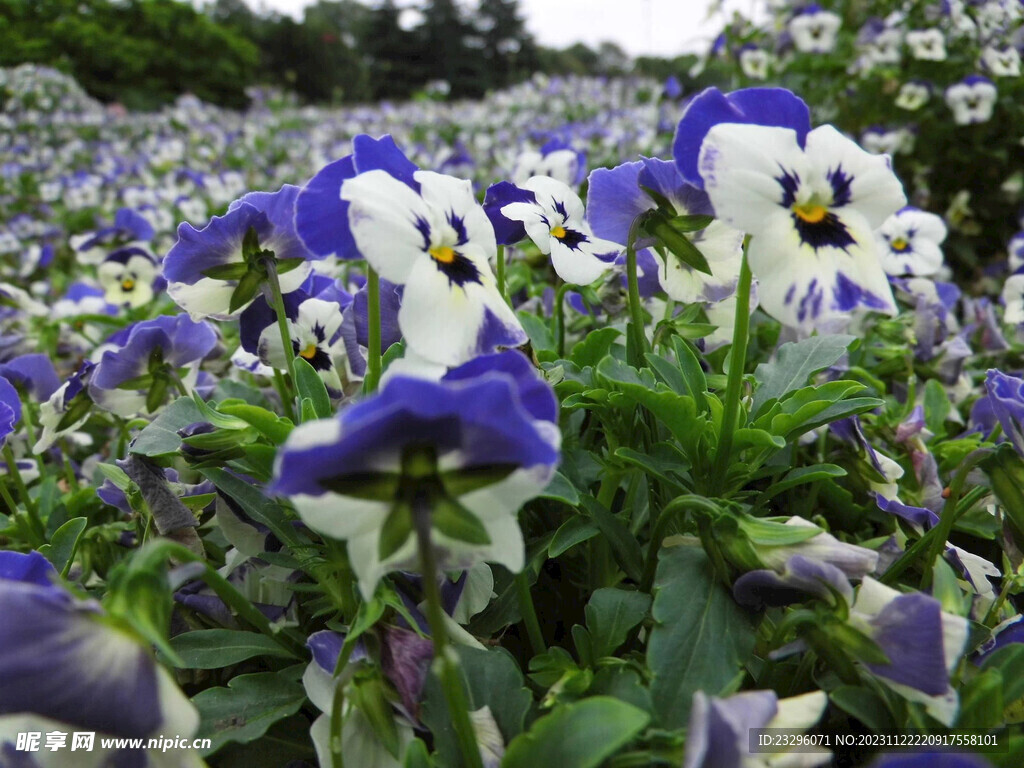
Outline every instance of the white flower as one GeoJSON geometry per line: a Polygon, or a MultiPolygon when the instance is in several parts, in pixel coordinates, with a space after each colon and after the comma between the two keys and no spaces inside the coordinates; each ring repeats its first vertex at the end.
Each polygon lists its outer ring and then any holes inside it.
{"type": "Polygon", "coordinates": [[[991,118],[998,94],[995,85],[985,78],[978,76],[972,76],[946,89],[945,96],[947,104],[953,112],[955,122],[959,125],[986,122],[991,118]]]}
{"type": "Polygon", "coordinates": [[[810,330],[826,319],[842,318],[857,307],[894,314],[896,309],[886,275],[880,264],[873,230],[906,202],[901,185],[892,172],[888,157],[871,156],[831,126],[822,126],[810,132],[802,149],[793,129],[739,124],[715,124],[702,143],[699,161],[700,172],[718,219],[752,236],[747,255],[752,274],[758,278],[760,307],[788,326],[810,330]]]}
{"type": "Polygon", "coordinates": [[[789,22],[788,29],[796,49],[802,52],[821,53],[831,52],[835,46],[838,32],[842,22],[840,17],[836,14],[811,5],[808,9],[796,16],[789,22]]]}
{"type": "Polygon", "coordinates": [[[1012,46],[1001,49],[992,46],[988,46],[982,51],[981,64],[997,77],[1018,77],[1021,73],[1021,60],[1019,52],[1012,46]]]}
{"type": "Polygon", "coordinates": [[[911,51],[913,58],[920,60],[941,61],[946,59],[945,38],[942,32],[936,28],[926,30],[913,30],[906,33],[906,42],[911,51]]]}
{"type": "Polygon", "coordinates": [[[1024,274],[1014,274],[1007,278],[1001,293],[1001,300],[1005,308],[1003,320],[1007,325],[1024,325],[1024,274]]]}
{"type": "Polygon", "coordinates": [[[739,63],[742,71],[745,76],[752,79],[761,80],[766,78],[773,59],[772,54],[762,49],[754,47],[747,47],[740,51],[739,58],[739,63]]]}
{"type": "Polygon", "coordinates": [[[915,111],[923,106],[930,99],[930,90],[927,85],[917,82],[909,82],[902,85],[894,103],[898,108],[910,111],[915,111]]]}
{"type": "Polygon", "coordinates": [[[414,176],[419,192],[383,171],[374,169],[344,182],[340,196],[349,202],[349,222],[357,247],[372,267],[386,280],[405,287],[398,322],[408,346],[428,361],[452,367],[502,346],[518,346],[527,338],[514,314],[497,290],[489,259],[496,257],[496,241],[491,223],[473,195],[472,183],[428,171],[417,171],[414,176]]]}
{"type": "Polygon", "coordinates": [[[510,203],[501,208],[501,214],[511,220],[522,222],[529,237],[545,255],[550,255],[556,273],[567,283],[578,285],[588,285],[602,276],[613,267],[614,258],[623,250],[621,245],[595,237],[584,218],[584,206],[578,195],[564,183],[550,177],[536,176],[519,186],[535,195],[535,201],[510,203]]]}
{"type": "Polygon", "coordinates": [[[890,216],[876,232],[882,265],[888,275],[899,276],[907,275],[924,276],[935,275],[943,266],[943,256],[941,245],[947,235],[947,228],[941,217],[915,208],[907,207],[890,216]]]}
{"type": "Polygon", "coordinates": [[[140,307],[148,303],[153,299],[153,284],[157,274],[157,265],[147,251],[141,248],[134,247],[119,250],[112,254],[97,268],[98,280],[105,293],[104,298],[108,303],[118,306],[140,307]]]}

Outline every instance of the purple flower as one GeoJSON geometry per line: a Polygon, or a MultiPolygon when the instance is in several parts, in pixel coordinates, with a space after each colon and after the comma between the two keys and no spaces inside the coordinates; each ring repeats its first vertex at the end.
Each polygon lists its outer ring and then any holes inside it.
{"type": "Polygon", "coordinates": [[[26,391],[39,401],[47,400],[61,385],[52,362],[47,355],[39,353],[22,355],[11,359],[0,365],[0,374],[10,382],[26,391]]]}
{"type": "Polygon", "coordinates": [[[119,348],[105,352],[94,370],[88,385],[91,398],[98,406],[124,417],[144,412],[152,413],[163,403],[169,389],[177,387],[189,388],[196,382],[199,362],[212,351],[218,339],[214,329],[204,322],[195,323],[184,315],[160,317],[132,325],[117,334],[119,348]]]}
{"type": "Polygon", "coordinates": [[[42,719],[47,725],[62,724],[120,737],[147,737],[165,730],[174,735],[194,732],[198,725],[198,715],[148,649],[106,617],[97,601],[75,599],[57,583],[57,573],[38,552],[24,554],[0,551],[0,612],[6,618],[0,624],[0,645],[5,649],[0,659],[0,715],[27,715],[42,719]]]}
{"type": "Polygon", "coordinates": [[[799,145],[803,147],[805,138],[810,129],[810,114],[807,105],[790,91],[780,88],[748,88],[724,94],[716,88],[708,88],[690,102],[678,125],[673,146],[673,157],[684,179],[700,189],[704,189],[704,181],[698,170],[698,159],[702,143],[713,126],[722,123],[743,123],[788,128],[795,131],[799,145]]]}
{"type": "Polygon", "coordinates": [[[225,319],[234,316],[252,301],[256,292],[238,306],[231,308],[233,297],[241,279],[258,266],[248,263],[244,245],[249,231],[255,232],[259,250],[272,251],[278,262],[291,262],[288,269],[280,269],[280,281],[283,292],[294,291],[306,278],[311,270],[307,260],[323,257],[309,251],[296,233],[293,221],[298,188],[287,184],[276,193],[252,192],[233,202],[224,216],[216,216],[200,231],[187,222],[178,227],[178,240],[168,253],[163,263],[163,275],[168,283],[167,293],[195,319],[210,317],[225,319]],[[293,260],[302,260],[297,266],[293,260]]]}
{"type": "Polygon", "coordinates": [[[1004,433],[1020,454],[1024,457],[1024,379],[1005,374],[995,369],[989,369],[986,376],[985,385],[990,408],[1002,427],[1004,433]]]}
{"type": "Polygon", "coordinates": [[[7,436],[13,432],[15,424],[21,419],[21,403],[16,390],[6,378],[0,377],[0,445],[5,441],[7,436]]]}
{"type": "Polygon", "coordinates": [[[515,514],[521,504],[545,488],[557,464],[560,435],[554,420],[557,408],[550,388],[520,353],[511,351],[472,361],[439,382],[395,376],[376,395],[342,411],[337,418],[310,422],[295,428],[278,454],[272,491],[291,498],[304,522],[323,534],[348,541],[348,551],[364,595],[371,596],[381,575],[397,569],[415,570],[418,566],[408,493],[431,497],[433,536],[447,570],[458,570],[483,561],[499,562],[515,572],[523,566],[523,544],[515,514]]]}
{"type": "Polygon", "coordinates": [[[787,560],[780,573],[770,570],[755,570],[744,574],[737,579],[733,586],[734,597],[740,604],[753,607],[776,606],[805,601],[811,595],[833,603],[837,594],[848,603],[852,602],[853,590],[845,573],[831,563],[794,554],[787,560]]]}

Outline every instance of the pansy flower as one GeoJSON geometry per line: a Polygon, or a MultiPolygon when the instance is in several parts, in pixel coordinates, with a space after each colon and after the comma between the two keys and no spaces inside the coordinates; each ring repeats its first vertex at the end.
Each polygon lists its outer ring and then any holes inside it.
{"type": "Polygon", "coordinates": [[[996,87],[991,81],[984,77],[976,75],[972,75],[946,89],[945,94],[946,103],[953,112],[954,122],[959,125],[965,125],[986,122],[991,118],[998,95],[996,87]]]}
{"type": "Polygon", "coordinates": [[[1012,237],[1007,245],[1008,257],[1008,268],[1010,273],[1016,273],[1024,271],[1024,232],[1019,232],[1012,237]]]}
{"type": "MultiPolygon", "coordinates": [[[[334,285],[334,280],[313,276],[304,287],[283,297],[293,356],[307,361],[323,380],[331,396],[338,399],[343,395],[344,385],[354,374],[347,362],[348,352],[342,330],[344,311],[352,302],[351,295],[334,285]]],[[[258,298],[240,315],[239,324],[242,349],[257,356],[261,363],[279,370],[286,370],[288,363],[277,321],[276,313],[263,296],[258,298]]]]}
{"type": "MultiPolygon", "coordinates": [[[[59,585],[56,571],[37,551],[26,554],[0,551],[0,611],[6,619],[0,623],[0,642],[5,650],[0,661],[0,753],[4,755],[16,732],[89,731],[107,736],[146,741],[150,737],[189,737],[199,729],[199,714],[151,652],[133,633],[111,620],[94,600],[78,600],[59,585]]],[[[146,754],[108,746],[104,764],[146,764],[146,754]]],[[[202,765],[197,752],[188,751],[169,764],[179,768],[202,765]]]]}
{"type": "Polygon", "coordinates": [[[1017,273],[1008,277],[1001,292],[1001,301],[1004,306],[1003,322],[1009,325],[1024,326],[1024,273],[1017,273]]]}
{"type": "Polygon", "coordinates": [[[184,315],[162,317],[137,323],[120,332],[118,348],[105,351],[90,378],[88,386],[89,395],[97,405],[122,417],[128,417],[143,413],[153,413],[165,400],[169,391],[181,390],[184,395],[196,382],[199,364],[213,349],[218,339],[214,329],[204,322],[195,323],[184,315]]]}
{"type": "Polygon", "coordinates": [[[404,287],[398,322],[408,346],[420,356],[436,364],[454,367],[476,356],[523,344],[528,337],[498,291],[489,260],[497,255],[494,231],[482,207],[476,202],[470,182],[427,171],[416,171],[410,176],[396,177],[384,169],[362,172],[342,184],[341,199],[348,203],[348,221],[353,239],[360,252],[383,279],[404,287]]]}
{"type": "Polygon", "coordinates": [[[686,135],[692,132],[704,137],[699,146],[699,172],[718,219],[752,236],[747,255],[752,274],[759,279],[760,307],[786,325],[809,332],[826,320],[843,318],[856,307],[893,314],[897,312],[886,276],[879,259],[873,230],[907,201],[886,157],[871,156],[828,124],[806,133],[807,123],[784,127],[718,121],[719,114],[693,114],[694,105],[681,120],[676,139],[677,163],[684,169],[693,159],[677,153],[681,146],[692,147],[695,142],[686,135]]]}
{"type": "Polygon", "coordinates": [[[119,308],[106,300],[104,289],[80,281],[71,284],[67,289],[64,295],[52,304],[52,316],[56,319],[70,318],[88,314],[95,314],[118,315],[119,308]]]}
{"type": "Polygon", "coordinates": [[[1006,374],[996,369],[989,369],[986,376],[985,387],[991,409],[1001,425],[1004,433],[1020,454],[1024,457],[1024,379],[1006,374]]]}
{"type": "Polygon", "coordinates": [[[154,295],[154,284],[159,279],[157,263],[148,250],[137,246],[130,246],[113,251],[97,269],[97,277],[104,291],[104,299],[111,304],[117,306],[140,307],[150,302],[154,295]]]}
{"type": "Polygon", "coordinates": [[[755,80],[762,80],[766,79],[773,60],[771,53],[752,44],[742,46],[739,52],[738,57],[741,70],[746,77],[755,80]]]}
{"type": "Polygon", "coordinates": [[[83,361],[77,371],[66,381],[44,402],[40,406],[39,421],[43,431],[31,452],[38,454],[45,452],[61,437],[77,430],[88,420],[92,403],[87,390],[88,381],[95,366],[93,362],[83,361]]]}
{"type": "Polygon", "coordinates": [[[940,29],[932,29],[908,31],[905,38],[912,57],[917,60],[934,61],[942,61],[946,59],[945,37],[940,29]]]}
{"type": "Polygon", "coordinates": [[[887,274],[895,276],[932,276],[941,269],[944,263],[941,245],[947,234],[947,229],[942,217],[908,206],[889,217],[876,232],[882,265],[887,274]]]}
{"type": "Polygon", "coordinates": [[[6,440],[7,436],[13,432],[15,426],[21,417],[21,401],[15,388],[7,379],[0,376],[0,445],[6,440]]]}
{"type": "Polygon", "coordinates": [[[955,721],[958,708],[957,692],[950,686],[950,674],[964,652],[968,635],[967,619],[944,612],[938,599],[920,592],[902,593],[866,576],[858,589],[848,622],[875,642],[888,659],[888,663],[867,663],[868,670],[888,686],[908,700],[921,702],[932,716],[947,726],[955,721]]]}
{"type": "Polygon", "coordinates": [[[909,111],[916,111],[925,105],[930,98],[931,92],[930,86],[926,83],[918,81],[910,81],[902,85],[894,101],[895,106],[901,109],[909,111]]]}
{"type": "Polygon", "coordinates": [[[993,46],[988,46],[982,51],[981,62],[984,67],[996,77],[1019,77],[1021,73],[1021,55],[1015,47],[1009,46],[1001,49],[993,46]]]}
{"type": "Polygon", "coordinates": [[[297,187],[286,185],[274,193],[258,192],[250,193],[230,204],[226,215],[213,217],[205,227],[198,230],[186,222],[178,227],[178,239],[163,261],[163,275],[168,283],[167,292],[176,303],[196,320],[209,317],[221,320],[236,316],[257,296],[260,282],[258,266],[249,262],[259,253],[271,251],[279,265],[281,291],[292,292],[307,278],[311,267],[307,260],[319,257],[309,252],[296,234],[293,221],[297,187]],[[241,295],[236,294],[243,279],[254,283],[241,295]]]}
{"type": "Polygon", "coordinates": [[[550,256],[555,271],[561,279],[570,284],[585,285],[592,283],[611,269],[623,247],[619,244],[596,237],[584,217],[584,205],[576,193],[563,182],[544,176],[535,176],[518,187],[505,183],[494,185],[488,190],[485,202],[498,232],[510,235],[508,242],[517,242],[526,234],[543,254],[550,256]]]}
{"type": "Polygon", "coordinates": [[[816,724],[822,716],[828,704],[827,693],[817,691],[782,699],[772,690],[751,690],[720,698],[699,691],[694,694],[687,729],[686,748],[682,768],[759,768],[773,764],[798,766],[809,768],[829,763],[833,755],[825,748],[805,747],[798,753],[784,748],[770,754],[751,753],[753,729],[787,729],[779,732],[805,731],[816,724]]]}
{"type": "Polygon", "coordinates": [[[841,17],[833,12],[824,10],[816,4],[810,4],[802,9],[789,21],[788,31],[797,50],[801,52],[812,53],[827,53],[833,50],[837,41],[837,35],[842,23],[841,17]]]}
{"type": "Polygon", "coordinates": [[[528,149],[519,154],[510,175],[512,182],[521,186],[534,176],[545,176],[553,178],[569,186],[575,186],[581,183],[586,174],[585,155],[558,138],[552,138],[538,150],[528,149]]]}
{"type": "Polygon", "coordinates": [[[418,570],[419,562],[413,525],[420,515],[429,514],[432,541],[442,570],[459,570],[480,562],[497,562],[517,573],[523,566],[523,541],[516,517],[519,506],[547,486],[558,460],[557,406],[552,391],[518,351],[479,358],[451,372],[439,382],[399,376],[391,378],[376,395],[342,411],[337,418],[312,421],[295,428],[277,456],[272,491],[290,497],[303,521],[317,532],[348,542],[348,552],[363,594],[369,599],[382,575],[395,570],[418,570]]]}
{"type": "MultiPolygon", "coordinates": [[[[673,163],[656,159],[646,159],[624,164],[612,169],[597,169],[590,174],[587,206],[593,220],[594,234],[614,242],[626,242],[633,221],[645,212],[656,208],[657,204],[644,190],[649,189],[671,205],[677,215],[709,216],[714,214],[706,193],[685,181],[673,163]]],[[[657,261],[660,285],[672,299],[688,303],[721,301],[733,293],[739,273],[742,250],[743,234],[720,221],[712,221],[705,228],[684,235],[703,255],[711,269],[711,275],[698,271],[671,254],[664,256],[657,252],[649,257],[657,261]]],[[[636,245],[642,248],[650,242],[642,238],[636,245]]]]}
{"type": "Polygon", "coordinates": [[[154,238],[154,229],[148,219],[131,208],[121,208],[116,213],[113,223],[92,232],[70,237],[71,248],[76,251],[78,260],[84,264],[98,264],[103,260],[110,248],[129,245],[140,246],[154,238]]]}

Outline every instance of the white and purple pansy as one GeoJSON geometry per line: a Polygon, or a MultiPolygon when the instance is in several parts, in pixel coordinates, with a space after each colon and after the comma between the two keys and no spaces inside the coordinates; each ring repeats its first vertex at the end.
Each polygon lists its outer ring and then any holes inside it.
{"type": "Polygon", "coordinates": [[[1024,379],[1004,373],[996,369],[989,369],[986,376],[985,387],[991,409],[1002,428],[1003,432],[1020,454],[1024,457],[1024,379]]]}
{"type": "Polygon", "coordinates": [[[876,232],[883,269],[891,276],[931,276],[940,271],[944,263],[943,253],[941,246],[947,235],[947,227],[941,217],[908,205],[886,219],[876,232]]]}
{"type": "MultiPolygon", "coordinates": [[[[142,739],[164,735],[170,738],[193,735],[199,727],[199,714],[142,641],[105,615],[97,601],[76,599],[58,584],[57,572],[37,551],[26,554],[0,551],[0,611],[6,619],[0,623],[0,642],[5,650],[0,661],[0,756],[6,760],[8,744],[13,748],[18,731],[90,731],[107,736],[142,739]]],[[[148,755],[123,748],[109,749],[88,756],[99,765],[146,765],[148,755]]],[[[196,751],[180,749],[175,757],[159,764],[178,768],[203,765],[196,751]]]]}
{"type": "Polygon", "coordinates": [[[1014,273],[1007,278],[1002,289],[1000,300],[1004,307],[1003,323],[1010,325],[1024,326],[1024,273],[1014,273]]]}
{"type": "Polygon", "coordinates": [[[347,408],[336,419],[312,421],[295,428],[277,456],[272,491],[290,498],[303,521],[321,534],[348,541],[348,553],[364,596],[371,597],[381,577],[394,570],[418,570],[419,564],[412,516],[429,515],[431,537],[442,570],[464,569],[480,562],[497,562],[516,573],[523,567],[523,540],[516,517],[520,505],[544,490],[559,460],[556,400],[550,388],[518,351],[508,351],[479,359],[437,381],[395,376],[374,396],[347,408]]]}
{"type": "MultiPolygon", "coordinates": [[[[352,296],[337,286],[332,279],[312,274],[310,278],[299,290],[284,295],[283,300],[293,356],[307,361],[323,380],[331,396],[338,399],[343,395],[345,386],[353,377],[353,371],[348,362],[350,356],[359,358],[358,348],[347,348],[342,326],[345,318],[344,311],[352,302],[352,296]]],[[[260,362],[277,370],[287,370],[289,359],[284,349],[275,311],[261,295],[239,317],[240,338],[243,350],[257,356],[260,362]]],[[[348,337],[354,341],[355,330],[348,337]]]]}
{"type": "MultiPolygon", "coordinates": [[[[587,205],[596,235],[614,242],[626,242],[633,221],[647,211],[657,208],[657,203],[644,190],[651,190],[671,205],[677,215],[714,215],[707,193],[683,180],[674,162],[645,158],[640,161],[623,164],[612,169],[597,169],[590,174],[587,205]]],[[[712,221],[707,227],[684,235],[701,251],[711,269],[711,274],[700,272],[672,255],[645,249],[654,242],[643,237],[635,244],[642,249],[638,255],[648,252],[657,263],[660,285],[671,299],[688,303],[722,301],[734,292],[739,273],[742,254],[743,233],[719,221],[712,221]]]]}
{"type": "Polygon", "coordinates": [[[987,122],[992,116],[998,96],[997,88],[989,79],[978,75],[972,75],[959,82],[948,87],[945,92],[946,103],[953,112],[954,122],[959,125],[966,125],[987,122]]]}
{"type": "Polygon", "coordinates": [[[129,246],[115,250],[97,267],[97,278],[104,291],[104,299],[112,305],[134,308],[142,306],[150,302],[162,279],[159,275],[158,267],[155,259],[148,250],[139,246],[129,246]]]}
{"type": "Polygon", "coordinates": [[[21,417],[21,402],[15,387],[5,378],[0,375],[0,444],[2,444],[13,431],[15,426],[21,417]]]}
{"type": "Polygon", "coordinates": [[[348,223],[355,243],[369,265],[385,280],[404,287],[398,321],[408,348],[427,361],[452,368],[478,355],[522,344],[528,339],[513,312],[498,291],[489,260],[496,257],[495,233],[484,211],[477,202],[470,182],[427,171],[415,171],[411,177],[397,177],[385,170],[369,170],[343,182],[341,197],[348,205],[348,223]]]}
{"type": "Polygon", "coordinates": [[[709,122],[683,117],[676,140],[692,125],[705,136],[700,145],[699,170],[718,219],[752,236],[747,255],[750,270],[759,281],[759,299],[762,309],[788,326],[809,332],[826,320],[846,318],[853,309],[864,309],[893,314],[897,312],[885,272],[881,266],[873,231],[907,202],[900,183],[894,175],[888,158],[870,155],[831,126],[822,126],[802,136],[793,128],[749,124],[709,122]]]}
{"type": "Polygon", "coordinates": [[[1017,232],[1010,240],[1007,245],[1008,257],[1008,266],[1010,274],[1024,271],[1024,232],[1017,232]]]}
{"type": "Polygon", "coordinates": [[[720,698],[699,691],[694,694],[687,729],[686,748],[682,768],[766,768],[773,765],[811,768],[831,762],[832,755],[826,748],[804,747],[800,751],[783,749],[767,754],[758,754],[751,751],[753,729],[793,729],[778,732],[804,731],[815,725],[823,715],[828,704],[827,694],[820,690],[780,700],[773,690],[751,690],[720,698]]]}
{"type": "Polygon", "coordinates": [[[569,186],[577,186],[582,182],[586,174],[585,154],[577,150],[561,138],[555,137],[543,144],[539,150],[527,149],[519,154],[510,175],[513,183],[521,186],[534,176],[545,176],[553,178],[569,186]]]}
{"type": "Polygon", "coordinates": [[[234,317],[252,301],[256,292],[246,301],[231,309],[232,300],[243,276],[249,276],[244,245],[250,232],[254,233],[260,250],[273,252],[277,262],[286,262],[292,268],[280,270],[281,291],[292,292],[308,277],[310,266],[307,260],[320,257],[309,252],[296,234],[293,224],[295,201],[299,191],[297,187],[286,185],[275,193],[253,192],[231,203],[225,216],[214,216],[204,228],[198,230],[186,222],[178,227],[178,239],[163,261],[163,276],[168,281],[167,292],[176,303],[196,320],[208,317],[222,320],[234,317]]]}
{"type": "Polygon", "coordinates": [[[818,4],[810,4],[800,9],[798,13],[789,21],[787,28],[794,45],[798,51],[808,53],[827,53],[832,51],[836,46],[838,32],[842,24],[842,19],[838,14],[822,9],[818,4]]]}
{"type": "Polygon", "coordinates": [[[853,589],[846,574],[836,566],[828,562],[799,555],[789,556],[780,570],[761,569],[745,572],[733,583],[733,594],[737,602],[742,605],[762,610],[766,606],[779,606],[805,601],[810,595],[834,604],[839,596],[849,605],[853,600],[853,589]]]}
{"type": "Polygon", "coordinates": [[[418,169],[398,148],[389,134],[376,139],[361,133],[352,140],[353,153],[327,165],[303,186],[295,203],[294,223],[297,234],[310,252],[321,258],[359,259],[363,256],[356,244],[349,222],[348,212],[350,203],[341,196],[342,185],[360,173],[375,170],[384,171],[411,187],[415,184],[413,176],[418,169]]]}
{"type": "Polygon", "coordinates": [[[720,123],[733,123],[777,126],[793,130],[801,147],[810,129],[810,112],[806,103],[786,89],[769,87],[742,89],[726,94],[713,87],[704,90],[689,103],[677,127],[673,144],[673,158],[684,180],[700,189],[704,189],[704,180],[699,169],[699,158],[702,144],[711,128],[720,123]]]}
{"type": "Polygon", "coordinates": [[[77,252],[79,261],[85,264],[98,264],[105,258],[108,248],[133,244],[138,245],[152,240],[155,234],[153,227],[147,218],[131,208],[121,208],[116,212],[113,224],[89,233],[70,237],[71,248],[77,252]]]}
{"type": "Polygon", "coordinates": [[[52,304],[52,312],[54,319],[70,318],[88,314],[99,315],[117,315],[119,311],[118,307],[108,302],[105,296],[106,292],[101,288],[79,281],[68,287],[63,297],[52,304]]]}
{"type": "Polygon", "coordinates": [[[919,592],[901,593],[867,576],[861,583],[849,615],[849,623],[873,640],[887,657],[888,663],[881,664],[867,663],[866,667],[885,684],[909,700],[923,703],[928,713],[947,726],[955,721],[959,706],[957,693],[950,685],[950,674],[964,652],[968,636],[967,619],[944,612],[941,603],[932,596],[919,592]]]}
{"type": "Polygon", "coordinates": [[[945,37],[941,30],[934,28],[921,30],[911,30],[906,33],[906,42],[914,59],[930,61],[942,61],[946,59],[947,55],[945,44],[945,37]]]}
{"type": "Polygon", "coordinates": [[[496,185],[489,190],[487,201],[492,218],[497,219],[496,229],[504,232],[525,233],[543,254],[550,256],[554,270],[563,281],[575,285],[588,285],[601,277],[613,267],[615,259],[623,249],[622,245],[595,236],[584,217],[584,206],[578,195],[564,183],[550,177],[536,175],[518,187],[505,184],[496,185]],[[500,219],[519,223],[518,227],[504,223],[500,219]]]}
{"type": "Polygon", "coordinates": [[[88,381],[96,364],[89,361],[83,361],[76,372],[66,381],[44,402],[40,403],[39,421],[42,431],[37,442],[32,448],[32,453],[39,454],[45,452],[62,436],[75,431],[85,423],[89,417],[92,403],[87,391],[88,381]]]}
{"type": "Polygon", "coordinates": [[[88,387],[89,395],[98,406],[123,417],[130,417],[142,413],[152,413],[163,404],[169,391],[177,391],[183,395],[196,384],[199,363],[215,348],[218,334],[205,322],[194,322],[186,315],[160,317],[132,325],[117,334],[119,347],[104,352],[89,380],[88,387]]]}

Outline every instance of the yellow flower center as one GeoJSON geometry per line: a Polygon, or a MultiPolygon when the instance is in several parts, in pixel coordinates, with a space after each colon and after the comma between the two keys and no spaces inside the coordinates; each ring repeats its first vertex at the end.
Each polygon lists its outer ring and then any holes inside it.
{"type": "Polygon", "coordinates": [[[821,205],[813,203],[806,203],[808,204],[798,205],[793,207],[793,211],[801,220],[812,224],[821,222],[828,213],[827,208],[821,205]]]}
{"type": "Polygon", "coordinates": [[[316,356],[317,350],[317,345],[312,343],[300,351],[300,356],[306,360],[310,360],[316,356]]]}
{"type": "Polygon", "coordinates": [[[430,254],[436,261],[445,264],[450,264],[455,261],[456,253],[453,248],[446,246],[438,246],[428,250],[430,254]]]}
{"type": "Polygon", "coordinates": [[[555,226],[550,230],[550,234],[557,239],[561,239],[565,237],[566,231],[563,226],[555,226]]]}
{"type": "Polygon", "coordinates": [[[902,252],[906,250],[910,246],[907,240],[903,238],[898,238],[891,241],[891,245],[892,249],[898,252],[902,252]]]}
{"type": "Polygon", "coordinates": [[[122,290],[129,291],[133,290],[135,285],[135,281],[131,279],[124,279],[121,284],[122,290]]]}

